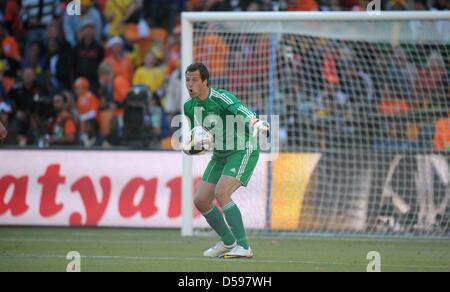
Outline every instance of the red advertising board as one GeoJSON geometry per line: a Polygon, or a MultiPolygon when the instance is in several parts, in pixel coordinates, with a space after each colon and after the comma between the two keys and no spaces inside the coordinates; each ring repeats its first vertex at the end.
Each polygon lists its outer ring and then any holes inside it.
{"type": "MultiPolygon", "coordinates": [[[[131,152],[109,151],[0,151],[0,225],[88,226],[171,228],[181,227],[181,190],[182,154],[175,152],[147,152],[143,151],[131,152]]],[[[260,180],[264,180],[262,165],[261,163],[248,189],[241,189],[236,196],[236,201],[242,208],[250,228],[262,228],[264,224],[265,194],[260,180]]],[[[194,160],[194,174],[196,183],[200,180],[201,173],[208,161],[208,155],[194,160]]],[[[194,211],[194,226],[206,226],[204,220],[200,214],[194,211]]]]}

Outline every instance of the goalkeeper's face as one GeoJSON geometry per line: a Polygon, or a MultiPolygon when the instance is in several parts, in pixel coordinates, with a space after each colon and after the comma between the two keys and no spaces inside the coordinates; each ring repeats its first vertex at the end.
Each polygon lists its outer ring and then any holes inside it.
{"type": "Polygon", "coordinates": [[[186,75],[186,86],[191,97],[198,97],[203,98],[208,95],[208,87],[207,80],[203,80],[201,79],[201,75],[199,71],[196,71],[192,72],[187,72],[186,75]]]}

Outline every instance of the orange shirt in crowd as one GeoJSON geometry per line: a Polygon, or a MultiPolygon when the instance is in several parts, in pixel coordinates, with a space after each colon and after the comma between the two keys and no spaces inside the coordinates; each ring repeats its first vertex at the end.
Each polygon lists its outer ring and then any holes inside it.
{"type": "Polygon", "coordinates": [[[181,53],[179,48],[177,47],[169,47],[171,48],[167,48],[168,52],[168,60],[167,73],[166,71],[167,76],[170,76],[171,75],[173,71],[177,69],[180,63],[181,57],[181,53]]]}
{"type": "Polygon", "coordinates": [[[4,55],[10,58],[17,60],[21,60],[21,57],[19,49],[17,42],[15,38],[10,36],[7,36],[3,39],[2,44],[2,48],[4,55]]]}
{"type": "Polygon", "coordinates": [[[324,80],[331,84],[335,84],[335,85],[339,84],[339,80],[338,73],[336,69],[336,57],[334,53],[330,50],[327,50],[324,54],[323,58],[322,71],[322,76],[324,80]]]}
{"type": "Polygon", "coordinates": [[[129,42],[131,42],[137,45],[139,49],[140,57],[141,60],[144,60],[147,53],[154,47],[163,47],[166,40],[168,36],[168,31],[163,28],[151,28],[150,33],[147,38],[141,38],[139,35],[138,26],[134,24],[128,24],[125,29],[124,34],[125,39],[129,42]]]}
{"type": "Polygon", "coordinates": [[[86,93],[78,97],[77,104],[77,111],[80,118],[80,121],[84,122],[90,119],[96,119],[98,114],[99,106],[99,101],[97,97],[92,93],[90,92],[86,92],[86,93]]]}
{"type": "Polygon", "coordinates": [[[128,80],[130,82],[132,82],[133,77],[134,73],[134,65],[130,58],[129,58],[125,55],[119,59],[116,58],[112,55],[109,56],[104,59],[104,63],[109,64],[112,68],[115,75],[116,76],[121,76],[128,80]]]}
{"type": "Polygon", "coordinates": [[[54,138],[63,138],[69,135],[76,135],[77,133],[77,129],[76,124],[74,120],[68,111],[61,111],[57,116],[53,123],[50,124],[50,129],[52,133],[54,138]]]}
{"type": "Polygon", "coordinates": [[[407,102],[403,100],[399,99],[383,99],[380,104],[379,107],[379,111],[381,114],[390,115],[400,114],[404,114],[409,112],[409,106],[407,102]]]}
{"type": "MultiPolygon", "coordinates": [[[[1,79],[1,83],[2,82],[5,89],[7,93],[11,90],[15,82],[15,79],[5,76],[4,75],[1,79]]],[[[1,72],[0,75],[1,77],[1,72]]]]}
{"type": "Polygon", "coordinates": [[[435,135],[433,141],[433,145],[435,150],[442,151],[450,151],[450,117],[447,118],[439,119],[436,123],[435,135]]]}
{"type": "MultiPolygon", "coordinates": [[[[129,81],[121,76],[117,76],[114,80],[113,89],[113,97],[115,102],[120,104],[124,102],[128,94],[128,92],[131,87],[131,85],[129,81]]],[[[116,112],[117,117],[118,116],[122,116],[124,113],[124,109],[122,108],[118,108],[116,112]]]]}
{"type": "Polygon", "coordinates": [[[319,10],[319,6],[317,2],[314,0],[290,0],[288,3],[288,11],[317,11],[319,10]]]}
{"type": "Polygon", "coordinates": [[[225,72],[227,63],[226,64],[227,57],[229,53],[229,49],[227,45],[222,37],[216,34],[212,33],[205,36],[200,39],[196,45],[194,51],[194,61],[199,62],[206,64],[210,71],[212,77],[216,77],[223,76],[225,72]]]}

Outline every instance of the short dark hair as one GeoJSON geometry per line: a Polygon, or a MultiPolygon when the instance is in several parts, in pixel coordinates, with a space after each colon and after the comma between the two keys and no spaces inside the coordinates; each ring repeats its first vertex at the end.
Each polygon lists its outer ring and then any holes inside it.
{"type": "Polygon", "coordinates": [[[207,80],[208,86],[209,84],[209,77],[210,77],[208,68],[203,64],[201,63],[194,63],[190,65],[187,68],[185,73],[199,71],[200,73],[201,80],[203,81],[207,80]]]}

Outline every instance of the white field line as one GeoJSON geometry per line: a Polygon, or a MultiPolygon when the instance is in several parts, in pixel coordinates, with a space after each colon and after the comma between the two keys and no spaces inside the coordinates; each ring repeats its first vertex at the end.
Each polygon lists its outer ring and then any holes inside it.
{"type": "MultiPolygon", "coordinates": [[[[139,256],[103,256],[95,255],[83,256],[82,254],[81,259],[106,260],[137,261],[171,261],[178,262],[182,261],[191,262],[210,262],[215,261],[225,263],[231,263],[236,262],[252,264],[253,263],[278,264],[293,264],[316,265],[349,265],[349,263],[318,261],[296,260],[274,260],[244,259],[242,260],[236,259],[228,261],[224,260],[212,259],[197,257],[199,258],[187,257],[161,257],[139,256]]],[[[36,254],[20,253],[14,254],[8,253],[0,254],[0,258],[7,258],[52,259],[65,259],[66,257],[62,255],[36,254]]],[[[415,265],[399,265],[383,264],[382,262],[382,267],[403,268],[423,269],[440,270],[449,270],[450,266],[437,266],[415,265]]],[[[353,265],[361,266],[363,267],[368,263],[354,263],[353,265]]]]}

